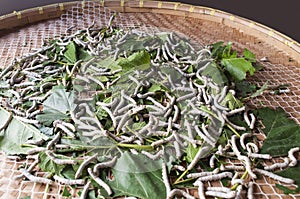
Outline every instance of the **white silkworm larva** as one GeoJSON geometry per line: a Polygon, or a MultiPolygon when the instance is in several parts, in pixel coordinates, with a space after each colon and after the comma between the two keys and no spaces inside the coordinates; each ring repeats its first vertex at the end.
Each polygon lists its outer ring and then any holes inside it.
{"type": "Polygon", "coordinates": [[[196,198],[192,196],[186,192],[182,190],[178,189],[173,189],[172,192],[171,190],[167,196],[167,199],[171,199],[175,197],[173,196],[180,195],[186,198],[187,199],[194,199],[196,198]]]}
{"type": "Polygon", "coordinates": [[[227,114],[228,116],[233,115],[237,113],[241,112],[245,110],[245,106],[229,111],[227,114]]]}
{"type": "Polygon", "coordinates": [[[251,137],[251,134],[249,133],[243,133],[240,138],[240,143],[243,149],[245,150],[246,149],[245,140],[247,137],[251,137]]]}
{"type": "Polygon", "coordinates": [[[52,180],[46,178],[40,177],[35,176],[29,173],[30,172],[25,169],[20,169],[20,170],[25,177],[31,181],[37,183],[48,184],[52,184],[52,180]]]}
{"type": "Polygon", "coordinates": [[[51,141],[49,141],[46,147],[47,150],[50,150],[51,149],[53,145],[57,143],[61,136],[61,134],[62,133],[58,132],[51,141]]]}
{"type": "Polygon", "coordinates": [[[249,128],[252,129],[253,129],[256,121],[256,119],[253,113],[248,114],[250,115],[251,120],[249,128]]]}
{"type": "Polygon", "coordinates": [[[250,199],[254,199],[253,191],[254,187],[254,184],[251,180],[248,184],[247,198],[250,199]]]}
{"type": "Polygon", "coordinates": [[[179,159],[180,158],[182,154],[180,149],[180,145],[179,145],[178,141],[174,141],[173,144],[173,145],[175,149],[175,154],[177,159],[179,159]]]}
{"type": "Polygon", "coordinates": [[[249,152],[248,155],[248,157],[253,158],[268,159],[272,159],[272,156],[269,154],[263,154],[253,153],[249,152]]]}
{"type": "Polygon", "coordinates": [[[204,193],[208,196],[218,197],[227,199],[234,198],[236,196],[236,192],[235,191],[231,191],[227,193],[228,192],[224,193],[226,192],[212,191],[207,191],[204,193]]]}
{"type": "Polygon", "coordinates": [[[84,168],[90,163],[95,160],[96,160],[96,159],[98,155],[98,153],[96,153],[92,156],[91,156],[81,163],[81,164],[77,170],[75,174],[75,179],[79,178],[84,168]]]}
{"type": "Polygon", "coordinates": [[[255,153],[258,153],[259,151],[258,146],[255,144],[251,142],[250,142],[246,144],[246,148],[248,153],[253,153],[251,152],[255,153]]]}
{"type": "Polygon", "coordinates": [[[97,174],[99,169],[104,168],[109,168],[114,166],[117,160],[117,157],[112,158],[114,159],[108,161],[99,163],[94,166],[93,169],[93,171],[96,175],[97,174]]]}
{"type": "Polygon", "coordinates": [[[204,183],[200,181],[197,183],[198,189],[198,191],[199,199],[205,199],[206,197],[205,198],[204,187],[204,183]]]}
{"type": "Polygon", "coordinates": [[[288,151],[288,157],[290,160],[289,166],[294,167],[292,166],[296,166],[298,161],[297,160],[294,155],[294,153],[299,152],[300,148],[299,147],[295,147],[291,149],[288,151]]]}
{"type": "Polygon", "coordinates": [[[80,198],[81,199],[86,199],[89,189],[90,185],[91,185],[91,181],[88,181],[85,185],[81,193],[80,198]]]}
{"type": "Polygon", "coordinates": [[[210,145],[213,146],[214,146],[214,142],[207,137],[207,136],[203,134],[197,125],[195,125],[194,128],[199,136],[206,142],[210,145]]]}
{"type": "Polygon", "coordinates": [[[182,171],[182,172],[186,170],[186,168],[184,166],[180,165],[173,165],[172,168],[172,170],[177,170],[182,171]]]}
{"type": "Polygon", "coordinates": [[[176,122],[178,118],[179,114],[179,109],[177,105],[174,105],[174,115],[172,121],[172,122],[176,122]]]}
{"type": "Polygon", "coordinates": [[[113,127],[116,128],[117,124],[117,122],[111,110],[105,106],[104,107],[102,103],[97,103],[99,102],[95,103],[100,106],[101,106],[101,108],[107,112],[111,119],[113,123],[113,127]]]}
{"type": "Polygon", "coordinates": [[[70,130],[68,128],[61,124],[54,125],[56,126],[54,127],[59,128],[65,133],[72,138],[75,138],[75,134],[70,130]]]}
{"type": "Polygon", "coordinates": [[[213,167],[214,169],[215,165],[214,161],[216,160],[216,156],[214,155],[212,155],[209,161],[209,164],[212,169],[213,167]]]}
{"type": "Polygon", "coordinates": [[[224,165],[224,170],[228,170],[241,171],[245,170],[245,167],[244,166],[232,165],[224,165]]]}
{"type": "Polygon", "coordinates": [[[14,118],[21,121],[25,123],[32,124],[37,124],[40,122],[38,120],[34,120],[25,118],[18,116],[14,116],[14,118]]]}
{"type": "Polygon", "coordinates": [[[207,172],[203,171],[205,172],[193,173],[191,173],[187,175],[187,178],[194,178],[192,179],[202,177],[204,176],[207,176],[215,174],[214,172],[207,172]]]}
{"type": "Polygon", "coordinates": [[[214,181],[222,179],[227,177],[232,178],[232,173],[230,172],[221,172],[223,173],[213,174],[215,175],[203,176],[198,178],[197,181],[214,181]]]}
{"type": "Polygon", "coordinates": [[[226,187],[209,187],[211,186],[207,187],[207,190],[210,191],[224,192],[227,193],[225,192],[229,192],[232,190],[230,188],[226,187]]]}
{"type": "Polygon", "coordinates": [[[251,163],[250,159],[246,156],[241,155],[237,157],[239,158],[238,159],[243,162],[243,163],[245,166],[245,168],[249,175],[254,179],[258,178],[257,177],[253,172],[251,169],[251,163]]]}
{"type": "MultiPolygon", "coordinates": [[[[38,165],[39,161],[37,158],[28,168],[27,171],[30,172],[38,165]]],[[[20,175],[14,177],[14,179],[19,179],[25,176],[24,175],[22,172],[20,175]]]]}
{"type": "Polygon", "coordinates": [[[152,154],[146,151],[141,151],[142,155],[143,154],[152,160],[156,160],[162,156],[163,154],[163,150],[158,151],[156,154],[152,154]]]}
{"type": "Polygon", "coordinates": [[[255,167],[253,171],[266,176],[278,181],[285,183],[290,184],[294,183],[294,180],[292,179],[286,178],[275,174],[271,172],[256,168],[255,167]]]}
{"type": "Polygon", "coordinates": [[[284,162],[280,162],[272,164],[273,165],[265,166],[264,169],[267,170],[274,170],[278,168],[283,168],[288,166],[290,161],[288,157],[285,157],[284,160],[284,162]]]}
{"type": "Polygon", "coordinates": [[[29,149],[27,152],[28,155],[30,155],[38,153],[46,150],[46,148],[44,147],[34,147],[36,148],[29,149]]]}
{"type": "Polygon", "coordinates": [[[46,152],[45,152],[48,157],[54,162],[57,164],[62,165],[66,164],[70,164],[74,165],[78,162],[76,160],[68,159],[59,159],[55,157],[52,151],[46,150],[46,152]]]}
{"type": "Polygon", "coordinates": [[[170,182],[169,184],[168,174],[167,170],[166,165],[165,163],[162,163],[162,176],[163,182],[165,186],[166,190],[166,195],[168,195],[170,193],[171,189],[170,182]]]}
{"type": "Polygon", "coordinates": [[[103,188],[104,188],[104,189],[108,194],[109,195],[113,194],[112,193],[112,191],[108,184],[107,184],[97,176],[94,174],[91,168],[88,168],[87,170],[89,174],[97,183],[97,184],[103,188]]]}
{"type": "Polygon", "coordinates": [[[248,118],[248,113],[246,110],[243,114],[243,116],[244,120],[249,127],[250,127],[251,122],[250,121],[249,116],[248,118]]]}
{"type": "Polygon", "coordinates": [[[244,185],[239,184],[241,185],[238,185],[238,186],[236,190],[237,190],[236,193],[235,199],[243,199],[241,198],[241,194],[243,186],[244,185]]]}
{"type": "Polygon", "coordinates": [[[53,178],[57,181],[62,184],[69,185],[83,185],[85,184],[85,180],[83,179],[75,179],[77,180],[68,179],[61,177],[57,175],[54,175],[53,178]]]}
{"type": "Polygon", "coordinates": [[[235,156],[240,156],[241,154],[237,147],[236,142],[237,137],[238,139],[237,135],[233,135],[231,138],[231,143],[233,152],[237,155],[235,156]]]}
{"type": "Polygon", "coordinates": [[[187,169],[190,170],[195,166],[205,153],[207,153],[210,148],[211,147],[205,146],[203,147],[201,147],[198,151],[194,158],[188,166],[187,169]]]}

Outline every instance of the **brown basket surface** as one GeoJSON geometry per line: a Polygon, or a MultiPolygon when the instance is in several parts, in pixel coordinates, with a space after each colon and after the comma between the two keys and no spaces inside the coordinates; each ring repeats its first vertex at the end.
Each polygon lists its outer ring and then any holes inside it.
{"type": "MultiPolygon", "coordinates": [[[[85,1],[56,4],[13,13],[0,17],[0,67],[6,67],[17,57],[41,46],[43,41],[65,33],[71,27],[75,30],[87,27],[94,22],[100,26],[105,25],[114,11],[121,12],[115,21],[115,25],[125,28],[135,27],[147,31],[155,32],[162,29],[175,31],[183,34],[200,44],[210,44],[218,41],[233,42],[233,46],[239,51],[247,48],[256,54],[258,60],[264,57],[268,58],[269,62],[263,62],[264,68],[251,79],[260,85],[268,81],[270,85],[289,84],[290,92],[279,95],[267,94],[252,101],[255,106],[281,107],[296,121],[300,124],[300,45],[295,41],[276,31],[255,22],[234,15],[210,8],[170,2],[148,1],[108,1],[101,0],[99,1],[85,1]]],[[[45,187],[34,183],[27,182],[13,181],[12,178],[19,173],[17,169],[22,163],[7,158],[2,153],[0,167],[0,198],[21,198],[28,195],[32,198],[43,198],[45,191],[45,187]]],[[[300,194],[287,196],[274,187],[276,182],[264,178],[257,182],[255,192],[257,198],[299,198],[300,194]]],[[[59,194],[64,187],[55,184],[46,195],[50,198],[62,198],[59,194]]]]}

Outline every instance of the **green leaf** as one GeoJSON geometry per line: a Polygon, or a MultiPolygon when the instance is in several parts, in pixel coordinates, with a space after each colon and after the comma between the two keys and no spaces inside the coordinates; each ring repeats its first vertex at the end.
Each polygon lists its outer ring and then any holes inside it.
{"type": "Polygon", "coordinates": [[[283,193],[287,195],[290,194],[295,194],[300,192],[300,188],[298,184],[298,187],[295,189],[291,189],[280,184],[276,184],[275,186],[277,186],[275,187],[283,191],[283,193]]]}
{"type": "Polygon", "coordinates": [[[138,197],[145,199],[166,199],[166,193],[165,186],[162,179],[162,160],[152,161],[142,154],[136,155],[126,152],[125,151],[117,161],[116,165],[112,169],[114,180],[107,182],[112,188],[114,192],[114,196],[124,196],[122,195],[138,197]]]}
{"type": "Polygon", "coordinates": [[[76,43],[75,45],[74,41],[70,42],[66,47],[66,51],[64,52],[64,56],[69,62],[73,64],[74,63],[77,61],[76,48],[76,43]]]}
{"type": "MultiPolygon", "coordinates": [[[[283,177],[289,178],[295,180],[295,184],[299,187],[298,188],[294,190],[291,190],[289,191],[300,192],[300,161],[298,161],[298,164],[294,167],[290,167],[281,171],[276,172],[276,174],[277,174],[283,177]]],[[[287,191],[286,189],[285,191],[287,191]]]]}
{"type": "Polygon", "coordinates": [[[93,57],[85,50],[83,49],[85,48],[79,48],[77,52],[78,54],[78,60],[87,61],[91,59],[93,57]]]}
{"type": "Polygon", "coordinates": [[[221,63],[228,72],[233,76],[235,80],[242,80],[246,78],[246,73],[249,72],[251,76],[252,75],[253,75],[255,71],[255,69],[252,65],[251,62],[249,62],[243,58],[230,58],[228,59],[222,59],[221,63]]]}
{"type": "Polygon", "coordinates": [[[264,83],[264,84],[260,89],[256,90],[257,91],[253,93],[250,97],[254,98],[255,97],[259,96],[260,95],[266,90],[268,86],[268,82],[264,83]]]}
{"type": "Polygon", "coordinates": [[[162,87],[161,89],[161,85],[157,84],[152,84],[150,88],[149,87],[148,92],[152,92],[161,91],[162,87]]]}
{"type": "Polygon", "coordinates": [[[200,148],[201,147],[198,147],[194,148],[192,144],[189,144],[187,148],[186,149],[186,161],[190,163],[191,161],[192,163],[192,161],[196,155],[200,148]]]}
{"type": "Polygon", "coordinates": [[[287,155],[289,150],[294,147],[300,147],[300,126],[294,121],[288,118],[286,114],[283,109],[279,108],[275,109],[275,110],[267,108],[257,109],[256,114],[260,120],[261,118],[262,124],[266,127],[262,129],[267,136],[262,147],[261,152],[263,153],[267,153],[273,156],[282,156],[287,155]]]}
{"type": "Polygon", "coordinates": [[[43,103],[44,108],[42,114],[37,115],[37,120],[41,122],[43,124],[47,126],[51,125],[51,123],[55,120],[61,119],[61,120],[69,118],[68,113],[71,111],[75,110],[76,106],[74,102],[74,93],[72,92],[67,92],[66,89],[62,88],[54,88],[52,89],[52,93],[43,103]]]}
{"type": "Polygon", "coordinates": [[[244,49],[243,54],[244,58],[249,61],[253,63],[257,62],[256,61],[256,57],[255,54],[253,54],[250,50],[246,49],[244,49]]]}
{"type": "Polygon", "coordinates": [[[0,150],[5,152],[6,154],[11,155],[22,154],[26,154],[26,152],[31,148],[21,147],[22,144],[29,140],[42,140],[40,139],[48,140],[48,136],[44,135],[37,129],[33,126],[29,124],[26,124],[14,118],[12,118],[9,122],[9,116],[10,118],[10,113],[5,110],[1,107],[0,108],[0,127],[4,127],[5,123],[8,122],[8,126],[1,131],[0,136],[0,150]]]}
{"type": "Polygon", "coordinates": [[[228,79],[227,78],[223,72],[218,65],[214,62],[213,62],[205,68],[202,72],[201,75],[207,76],[212,78],[213,81],[218,85],[222,86],[227,84],[228,83],[228,79]]]}
{"type": "Polygon", "coordinates": [[[254,93],[257,89],[256,90],[256,85],[249,82],[245,80],[241,81],[239,81],[235,82],[235,86],[237,93],[237,95],[241,97],[245,97],[249,95],[250,94],[254,93]]]}
{"type": "Polygon", "coordinates": [[[118,63],[123,68],[123,72],[125,73],[129,71],[134,69],[135,70],[145,70],[149,68],[150,68],[150,54],[146,51],[139,51],[141,52],[137,52],[131,55],[127,58],[120,59],[118,63]]]}
{"type": "Polygon", "coordinates": [[[237,108],[239,108],[243,106],[243,103],[238,99],[230,92],[229,91],[221,103],[221,105],[226,106],[231,110],[233,110],[237,108]]]}
{"type": "Polygon", "coordinates": [[[62,193],[63,198],[64,197],[70,197],[72,195],[69,191],[65,185],[62,193]]]}
{"type": "Polygon", "coordinates": [[[21,199],[30,199],[32,197],[28,196],[24,196],[26,197],[22,197],[21,199]]]}
{"type": "Polygon", "coordinates": [[[39,166],[42,171],[52,173],[50,174],[55,174],[59,175],[61,172],[66,166],[67,165],[59,165],[53,162],[45,152],[40,152],[39,155],[39,166]]]}

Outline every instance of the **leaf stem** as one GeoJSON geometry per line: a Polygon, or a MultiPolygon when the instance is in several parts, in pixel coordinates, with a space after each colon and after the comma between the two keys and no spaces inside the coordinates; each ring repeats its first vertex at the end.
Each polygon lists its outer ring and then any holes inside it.
{"type": "MultiPolygon", "coordinates": [[[[245,171],[242,176],[241,178],[242,180],[246,178],[248,174],[248,171],[245,171]]],[[[235,184],[231,187],[231,190],[236,190],[236,188],[237,188],[239,184],[237,183],[235,184]]]]}
{"type": "Polygon", "coordinates": [[[188,169],[186,170],[178,177],[174,183],[175,184],[173,185],[178,184],[182,182],[184,181],[180,181],[188,172],[189,170],[188,169]]]}
{"type": "Polygon", "coordinates": [[[227,123],[226,122],[226,126],[235,134],[239,137],[240,137],[240,135],[232,126],[227,123]]]}
{"type": "Polygon", "coordinates": [[[46,184],[45,191],[43,195],[43,199],[47,199],[49,190],[50,188],[50,184],[46,184]]]}
{"type": "Polygon", "coordinates": [[[150,145],[143,145],[131,144],[121,143],[117,143],[118,148],[119,147],[130,148],[144,150],[154,150],[154,147],[150,145]]]}

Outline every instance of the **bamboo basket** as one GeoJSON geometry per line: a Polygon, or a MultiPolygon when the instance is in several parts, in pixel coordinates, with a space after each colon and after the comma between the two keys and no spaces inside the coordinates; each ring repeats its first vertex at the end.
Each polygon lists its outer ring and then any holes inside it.
{"type": "MultiPolygon", "coordinates": [[[[289,84],[290,92],[279,95],[273,95],[267,94],[255,99],[250,103],[255,106],[282,107],[294,120],[300,124],[300,44],[292,39],[277,31],[256,22],[235,15],[211,8],[171,2],[136,0],[99,0],[97,1],[78,1],[56,4],[19,11],[0,17],[0,67],[6,67],[17,57],[41,46],[43,41],[66,33],[72,26],[74,30],[87,27],[94,22],[100,26],[106,24],[111,13],[116,11],[120,13],[115,22],[116,26],[126,27],[139,27],[146,31],[155,31],[165,29],[178,32],[188,37],[195,42],[201,44],[209,44],[219,41],[232,42],[237,51],[247,48],[256,54],[258,60],[266,56],[269,62],[262,62],[265,68],[250,79],[260,85],[268,81],[270,85],[289,84]]],[[[9,159],[3,152],[0,156],[0,198],[21,198],[27,196],[34,198],[65,198],[60,195],[64,187],[60,185],[52,185],[48,191],[44,186],[35,183],[16,181],[12,180],[14,176],[19,174],[18,167],[25,163],[9,159]]],[[[255,198],[299,198],[300,195],[285,195],[279,190],[275,188],[275,182],[267,178],[263,178],[255,184],[255,198]]],[[[74,198],[77,190],[73,190],[74,198]]],[[[29,163],[30,159],[24,162],[29,163]]]]}

